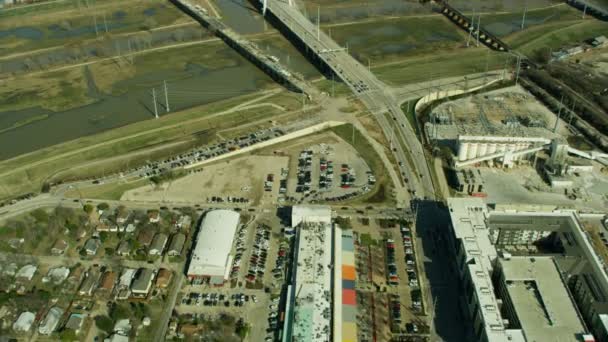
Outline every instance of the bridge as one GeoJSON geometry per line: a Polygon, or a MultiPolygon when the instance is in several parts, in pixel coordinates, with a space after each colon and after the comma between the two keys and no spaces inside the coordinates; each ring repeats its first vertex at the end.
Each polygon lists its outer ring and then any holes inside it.
{"type": "Polygon", "coordinates": [[[494,50],[507,52],[509,49],[508,45],[485,29],[481,28],[479,22],[476,28],[474,21],[447,3],[447,1],[440,1],[442,8],[441,13],[453,22],[471,34],[471,36],[477,39],[485,45],[494,50]]]}
{"type": "Polygon", "coordinates": [[[317,90],[305,82],[302,77],[299,77],[289,72],[287,68],[282,65],[276,57],[267,55],[260,50],[255,44],[242,37],[237,33],[227,26],[221,21],[207,14],[206,10],[185,0],[170,0],[174,5],[198,22],[204,27],[208,29],[234,49],[254,64],[265,72],[276,81],[292,91],[306,94],[310,97],[316,96],[317,90]]]}
{"type": "Polygon", "coordinates": [[[319,23],[314,24],[300,12],[297,7],[287,0],[257,0],[256,4],[272,23],[278,26],[277,28],[289,36],[290,40],[303,45],[308,53],[329,69],[350,88],[357,97],[377,119],[386,137],[390,140],[391,148],[399,164],[402,175],[409,180],[408,186],[413,194],[417,194],[421,197],[434,198],[435,190],[422,146],[410,124],[401,110],[398,100],[394,97],[392,89],[383,83],[367,68],[350,55],[346,49],[338,44],[320,29],[319,23]]]}

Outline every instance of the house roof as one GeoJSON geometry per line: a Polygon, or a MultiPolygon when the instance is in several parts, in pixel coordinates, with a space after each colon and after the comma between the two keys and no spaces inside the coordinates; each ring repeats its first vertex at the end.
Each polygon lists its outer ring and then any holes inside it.
{"type": "Polygon", "coordinates": [[[155,233],[155,231],[150,229],[142,229],[138,235],[137,240],[140,244],[147,246],[150,245],[154,237],[155,233]]]}
{"type": "Polygon", "coordinates": [[[110,291],[112,290],[116,282],[117,278],[117,274],[114,272],[110,271],[106,271],[103,275],[100,284],[100,289],[102,289],[110,291]]]}
{"type": "Polygon", "coordinates": [[[159,233],[154,236],[154,237],[151,244],[150,249],[161,250],[164,248],[168,239],[167,235],[163,233],[159,233]]]}
{"type": "Polygon", "coordinates": [[[173,235],[169,248],[169,251],[173,251],[179,253],[182,251],[185,241],[185,235],[181,233],[178,233],[173,235]]]}
{"type": "Polygon", "coordinates": [[[84,315],[76,313],[72,313],[70,316],[68,321],[65,326],[66,329],[76,330],[80,330],[82,326],[84,319],[84,315]]]}
{"type": "Polygon", "coordinates": [[[172,276],[172,272],[169,270],[163,268],[159,270],[156,281],[156,286],[161,287],[166,287],[170,283],[172,276]]]}
{"type": "Polygon", "coordinates": [[[154,277],[154,270],[145,268],[140,268],[132,282],[131,289],[134,292],[140,292],[140,293],[149,291],[154,277]]]}

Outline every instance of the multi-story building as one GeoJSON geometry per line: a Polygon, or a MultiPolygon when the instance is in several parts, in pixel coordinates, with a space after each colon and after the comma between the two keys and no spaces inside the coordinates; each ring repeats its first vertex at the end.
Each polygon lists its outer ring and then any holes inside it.
{"type": "Polygon", "coordinates": [[[597,341],[605,341],[605,300],[593,288],[599,288],[602,294],[608,293],[608,276],[581,226],[577,214],[571,211],[550,211],[489,210],[481,198],[460,198],[447,200],[452,222],[448,240],[456,255],[455,262],[461,282],[462,305],[471,322],[470,340],[499,342],[548,341],[595,341],[589,332],[594,333],[597,341]],[[505,251],[505,246],[534,243],[539,241],[554,245],[557,252],[547,252],[544,256],[532,255],[514,256],[505,251]],[[592,274],[595,282],[586,280],[592,274]]]}

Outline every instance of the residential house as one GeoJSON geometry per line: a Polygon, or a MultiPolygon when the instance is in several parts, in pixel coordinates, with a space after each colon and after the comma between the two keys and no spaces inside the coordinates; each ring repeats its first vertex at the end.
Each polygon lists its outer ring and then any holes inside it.
{"type": "Polygon", "coordinates": [[[148,218],[150,223],[156,223],[160,222],[160,212],[155,210],[153,211],[149,211],[148,214],[148,218]]]}
{"type": "Polygon", "coordinates": [[[133,296],[143,298],[147,297],[152,287],[153,282],[155,275],[155,271],[151,269],[144,268],[140,268],[137,273],[131,285],[131,291],[133,296]]]}
{"type": "Polygon", "coordinates": [[[141,246],[145,247],[149,247],[155,235],[155,231],[150,229],[144,229],[139,232],[139,233],[137,237],[137,240],[141,246]]]}
{"type": "Polygon", "coordinates": [[[37,266],[35,265],[26,265],[24,266],[18,270],[15,276],[17,280],[26,281],[31,281],[35,274],[37,270],[37,266]]]}
{"type": "Polygon", "coordinates": [[[180,217],[177,222],[176,225],[177,228],[186,230],[190,229],[192,221],[192,219],[191,217],[187,215],[184,215],[180,217]]]}
{"type": "Polygon", "coordinates": [[[156,285],[157,287],[162,289],[167,288],[171,281],[173,276],[172,271],[162,268],[158,272],[156,280],[156,285]]]}
{"type": "Polygon", "coordinates": [[[99,283],[100,273],[97,269],[91,268],[86,274],[84,280],[81,285],[79,289],[78,294],[82,296],[92,296],[99,283]]]}
{"type": "Polygon", "coordinates": [[[172,256],[180,256],[186,239],[185,235],[181,233],[178,233],[173,235],[172,239],[168,249],[167,255],[172,256]]]}
{"type": "Polygon", "coordinates": [[[154,237],[149,249],[148,254],[152,256],[161,256],[167,243],[168,238],[166,234],[162,233],[157,233],[154,237]]]}
{"type": "Polygon", "coordinates": [[[61,239],[58,239],[54,244],[51,249],[51,254],[56,255],[62,255],[66,252],[68,245],[68,244],[65,240],[61,239]]]}
{"type": "Polygon", "coordinates": [[[69,318],[65,326],[65,329],[74,331],[77,336],[81,331],[85,317],[83,314],[76,313],[72,313],[69,318]]]}
{"type": "Polygon", "coordinates": [[[128,268],[123,270],[118,281],[118,285],[116,286],[117,294],[116,299],[127,299],[130,294],[130,287],[137,270],[128,268]]]}
{"type": "Polygon", "coordinates": [[[123,336],[127,336],[131,333],[132,327],[130,319],[121,319],[116,321],[115,326],[114,324],[113,332],[123,336]]]}
{"type": "Polygon", "coordinates": [[[136,229],[136,228],[135,224],[131,223],[128,223],[125,229],[126,234],[127,233],[133,233],[136,229]]]}
{"type": "Polygon", "coordinates": [[[96,231],[99,232],[109,232],[114,233],[119,231],[119,226],[114,223],[107,221],[101,221],[96,227],[96,231]]]}
{"type": "Polygon", "coordinates": [[[120,225],[124,225],[129,219],[131,216],[131,212],[123,208],[118,208],[116,214],[116,223],[120,225]]]}
{"type": "Polygon", "coordinates": [[[63,314],[63,310],[57,307],[52,307],[47,314],[40,324],[38,331],[41,335],[49,335],[53,333],[57,328],[59,324],[61,318],[63,314]]]}
{"type": "Polygon", "coordinates": [[[129,256],[131,252],[131,247],[129,242],[127,241],[121,241],[118,246],[116,250],[116,254],[120,256],[129,256]]]}
{"type": "Polygon", "coordinates": [[[117,280],[117,276],[116,272],[108,271],[106,271],[102,276],[98,290],[103,294],[111,294],[113,290],[117,280]]]}
{"type": "Polygon", "coordinates": [[[15,332],[29,332],[35,320],[36,316],[34,313],[25,311],[26,312],[22,312],[18,318],[14,323],[12,327],[15,332]]]}
{"type": "Polygon", "coordinates": [[[85,243],[84,247],[83,247],[87,255],[96,255],[101,244],[100,240],[96,238],[91,238],[85,243]]]}

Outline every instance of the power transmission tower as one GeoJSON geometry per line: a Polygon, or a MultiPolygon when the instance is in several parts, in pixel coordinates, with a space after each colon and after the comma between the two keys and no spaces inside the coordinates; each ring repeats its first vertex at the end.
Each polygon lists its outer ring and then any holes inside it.
{"type": "Polygon", "coordinates": [[[165,81],[163,81],[164,87],[165,100],[166,106],[166,112],[168,112],[170,111],[168,95],[168,91],[167,82],[165,81]]]}
{"type": "Polygon", "coordinates": [[[155,89],[153,87],[152,90],[152,94],[154,106],[155,118],[157,119],[159,118],[157,105],[155,89]]]}

